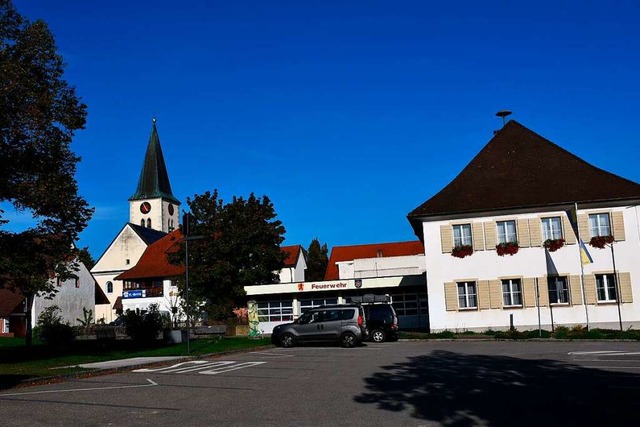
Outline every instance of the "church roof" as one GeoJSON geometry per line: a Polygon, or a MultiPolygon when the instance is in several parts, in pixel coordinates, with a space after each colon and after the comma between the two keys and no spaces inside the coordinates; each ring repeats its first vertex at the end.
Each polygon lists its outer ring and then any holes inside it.
{"type": "Polygon", "coordinates": [[[131,223],[126,224],[129,225],[143,241],[146,245],[150,245],[168,234],[162,231],[149,228],[143,227],[139,225],[131,223]]]}
{"type": "Polygon", "coordinates": [[[339,280],[339,275],[338,262],[351,261],[358,259],[363,259],[385,257],[393,257],[419,255],[424,255],[424,247],[420,241],[407,241],[403,242],[383,243],[333,247],[330,256],[325,274],[325,280],[339,280]]]}
{"type": "Polygon", "coordinates": [[[423,217],[468,214],[499,210],[520,209],[603,202],[622,202],[640,199],[640,185],[592,165],[513,120],[511,120],[500,130],[462,171],[459,175],[439,192],[407,215],[415,229],[419,230],[418,219],[423,217]]]}
{"type": "Polygon", "coordinates": [[[129,201],[158,198],[163,198],[177,204],[181,203],[173,196],[169,179],[154,118],[152,131],[149,140],[141,173],[136,191],[129,199],[129,201]]]}

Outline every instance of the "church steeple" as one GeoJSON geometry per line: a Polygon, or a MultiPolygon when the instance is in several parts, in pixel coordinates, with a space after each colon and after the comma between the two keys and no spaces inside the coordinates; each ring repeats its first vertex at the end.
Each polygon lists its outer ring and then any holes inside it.
{"type": "Polygon", "coordinates": [[[152,130],[148,144],[142,169],[136,191],[129,199],[130,209],[130,222],[144,227],[167,232],[173,231],[179,222],[179,208],[180,202],[173,195],[157,131],[155,118],[154,117],[152,130]]]}
{"type": "Polygon", "coordinates": [[[136,191],[129,199],[129,201],[157,198],[163,198],[179,205],[179,201],[173,196],[164,159],[156,126],[156,121],[154,117],[152,131],[149,139],[144,162],[136,191]]]}

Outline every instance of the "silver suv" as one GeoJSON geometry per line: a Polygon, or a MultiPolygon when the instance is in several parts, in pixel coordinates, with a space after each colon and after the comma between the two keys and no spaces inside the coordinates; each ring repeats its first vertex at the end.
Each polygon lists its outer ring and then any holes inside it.
{"type": "Polygon", "coordinates": [[[366,328],[364,312],[361,306],[355,305],[345,305],[323,306],[310,309],[301,315],[295,322],[276,326],[272,332],[271,339],[274,344],[284,347],[292,347],[298,343],[331,341],[338,342],[344,347],[351,348],[362,342],[366,337],[366,328]]]}

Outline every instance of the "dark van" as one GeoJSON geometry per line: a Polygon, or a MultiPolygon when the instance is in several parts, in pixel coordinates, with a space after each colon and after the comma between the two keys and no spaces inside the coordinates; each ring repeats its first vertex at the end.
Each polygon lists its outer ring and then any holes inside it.
{"type": "Polygon", "coordinates": [[[399,337],[398,319],[395,311],[391,303],[391,298],[387,295],[372,295],[368,294],[363,296],[351,297],[351,302],[360,304],[364,311],[367,320],[368,338],[373,342],[398,341],[399,337]]]}

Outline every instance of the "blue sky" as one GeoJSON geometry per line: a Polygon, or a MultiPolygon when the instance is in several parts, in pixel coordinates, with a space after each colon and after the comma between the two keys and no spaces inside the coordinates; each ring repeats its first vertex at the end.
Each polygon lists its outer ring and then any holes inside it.
{"type": "Polygon", "coordinates": [[[19,12],[31,19],[42,18],[49,24],[67,64],[65,76],[88,106],[88,126],[74,139],[73,148],[82,158],[77,175],[80,192],[97,211],[82,235],[78,246],[87,247],[98,258],[128,219],[128,198],[135,191],[151,127],[151,117],[155,117],[174,193],[186,206],[186,197],[218,188],[223,199],[254,193],[269,196],[287,230],[285,244],[308,244],[314,236],[331,246],[410,240],[415,238],[405,215],[440,190],[476,155],[502,123],[494,114],[501,109],[513,110],[512,118],[598,167],[640,183],[638,157],[639,125],[640,1],[554,2],[310,1],[125,1],[14,0],[19,12]]]}

